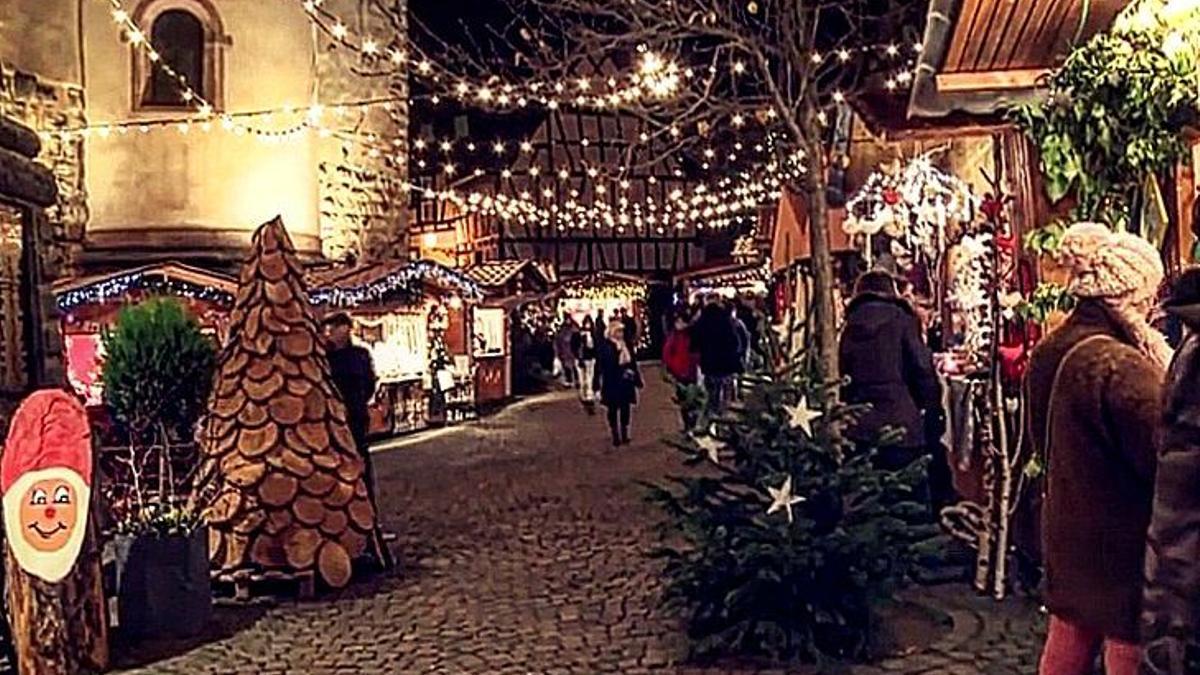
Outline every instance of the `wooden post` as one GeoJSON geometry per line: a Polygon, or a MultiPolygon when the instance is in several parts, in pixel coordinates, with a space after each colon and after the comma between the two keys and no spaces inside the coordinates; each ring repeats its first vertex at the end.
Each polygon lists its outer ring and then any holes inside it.
{"type": "Polygon", "coordinates": [[[4,491],[5,569],[8,615],[19,672],[23,675],[72,675],[105,671],[108,664],[107,626],[97,534],[90,515],[92,463],[91,438],[85,411],[75,398],[60,390],[42,390],[31,395],[16,411],[0,461],[0,483],[4,491]]]}

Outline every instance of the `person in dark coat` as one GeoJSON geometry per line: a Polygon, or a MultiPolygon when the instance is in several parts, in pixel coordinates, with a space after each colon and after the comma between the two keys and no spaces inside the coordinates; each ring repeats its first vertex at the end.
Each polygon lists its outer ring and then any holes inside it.
{"type": "Polygon", "coordinates": [[[1031,355],[1025,384],[1028,436],[1045,469],[1042,517],[1042,541],[1046,580],[1043,601],[1052,615],[1039,672],[1045,675],[1090,675],[1097,652],[1102,650],[1108,675],[1135,675],[1140,658],[1138,639],[1144,556],[1154,488],[1157,430],[1161,414],[1162,379],[1170,351],[1163,336],[1152,329],[1147,320],[1164,273],[1158,251],[1148,242],[1128,233],[1113,233],[1102,225],[1076,224],[1067,230],[1060,250],[1072,274],[1069,289],[1079,302],[1065,322],[1038,345],[1031,355]]]}
{"type": "Polygon", "coordinates": [[[691,331],[692,349],[699,354],[704,387],[707,394],[707,412],[710,417],[721,415],[731,397],[732,379],[741,369],[739,337],[729,309],[717,295],[709,297],[691,331]]]}
{"type": "Polygon", "coordinates": [[[637,390],[644,384],[635,359],[625,339],[623,323],[615,317],[608,325],[604,339],[596,347],[596,366],[593,385],[607,411],[607,418],[614,446],[630,443],[630,428],[632,408],[637,402],[637,390]]]}
{"type": "Polygon", "coordinates": [[[928,452],[926,441],[926,412],[941,409],[941,389],[932,360],[932,355],[924,341],[919,320],[913,308],[899,296],[894,278],[882,271],[872,271],[863,275],[856,284],[856,295],[849,304],[839,346],[839,356],[842,372],[849,380],[843,391],[843,399],[849,404],[868,404],[871,408],[847,430],[847,438],[864,447],[874,446],[885,428],[897,429],[903,435],[896,444],[881,449],[877,457],[880,465],[887,470],[900,470],[928,452]]]}
{"type": "Polygon", "coordinates": [[[1200,379],[1200,268],[1193,268],[1180,276],[1166,305],[1167,312],[1184,326],[1186,335],[1168,371],[1164,400],[1162,441],[1159,453],[1153,506],[1146,551],[1146,585],[1143,593],[1141,637],[1144,651],[1142,671],[1149,675],[1191,675],[1200,672],[1200,387],[1196,387],[1200,379]]]}

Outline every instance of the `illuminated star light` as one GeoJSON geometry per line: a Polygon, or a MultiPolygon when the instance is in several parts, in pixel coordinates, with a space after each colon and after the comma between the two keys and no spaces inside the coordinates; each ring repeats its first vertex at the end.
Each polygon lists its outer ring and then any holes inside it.
{"type": "Polygon", "coordinates": [[[812,422],[822,417],[824,413],[808,408],[807,397],[801,397],[798,403],[794,406],[783,405],[783,408],[788,415],[788,422],[791,428],[800,428],[810,437],[813,435],[812,430],[812,422]]]}
{"type": "Polygon", "coordinates": [[[767,515],[771,515],[782,509],[786,511],[787,517],[789,524],[794,522],[793,511],[792,507],[805,501],[804,497],[794,496],[792,492],[792,478],[789,476],[779,488],[767,488],[772,500],[772,502],[767,511],[767,515]]]}
{"type": "Polygon", "coordinates": [[[720,464],[719,451],[725,447],[725,444],[710,434],[694,437],[695,444],[705,453],[707,458],[715,464],[720,464]]]}

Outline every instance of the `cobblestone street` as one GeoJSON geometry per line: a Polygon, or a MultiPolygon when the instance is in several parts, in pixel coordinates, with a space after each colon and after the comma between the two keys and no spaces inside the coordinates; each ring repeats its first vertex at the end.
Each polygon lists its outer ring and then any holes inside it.
{"type": "MultiPolygon", "coordinates": [[[[677,417],[655,369],[646,368],[647,391],[634,419],[634,444],[615,451],[609,444],[601,416],[587,417],[570,394],[558,393],[520,402],[478,423],[402,439],[380,447],[375,457],[385,526],[400,536],[393,546],[402,563],[393,574],[357,582],[348,591],[307,602],[219,610],[213,633],[192,645],[152,648],[154,662],[124,660],[129,673],[206,673],[677,673],[758,672],[753,666],[703,670],[681,664],[686,649],[679,626],[657,609],[662,580],[646,554],[653,544],[654,510],[644,502],[638,480],[653,480],[679,468],[675,456],[657,438],[675,428],[677,417]]],[[[941,634],[921,640],[925,647],[852,673],[1033,673],[1041,621],[1035,608],[1021,599],[1001,604],[978,598],[963,585],[912,589],[907,596],[941,617],[941,634]]]]}

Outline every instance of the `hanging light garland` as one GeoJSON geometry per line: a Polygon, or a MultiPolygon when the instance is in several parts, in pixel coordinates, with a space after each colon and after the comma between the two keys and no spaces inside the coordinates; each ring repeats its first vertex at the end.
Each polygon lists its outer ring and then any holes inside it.
{"type": "Polygon", "coordinates": [[[124,298],[131,291],[143,291],[153,294],[160,294],[210,302],[226,307],[232,307],[234,299],[232,294],[221,289],[197,284],[168,277],[159,272],[145,272],[139,271],[104,280],[56,295],[56,305],[60,311],[69,312],[81,306],[99,304],[124,298]]]}
{"type": "Polygon", "coordinates": [[[470,278],[456,271],[428,260],[416,260],[376,281],[366,284],[349,287],[328,286],[311,290],[309,294],[311,302],[316,305],[328,305],[338,307],[353,307],[382,301],[396,292],[412,292],[416,284],[432,281],[441,286],[454,289],[466,297],[472,299],[481,299],[483,295],[482,287],[470,278]]]}

